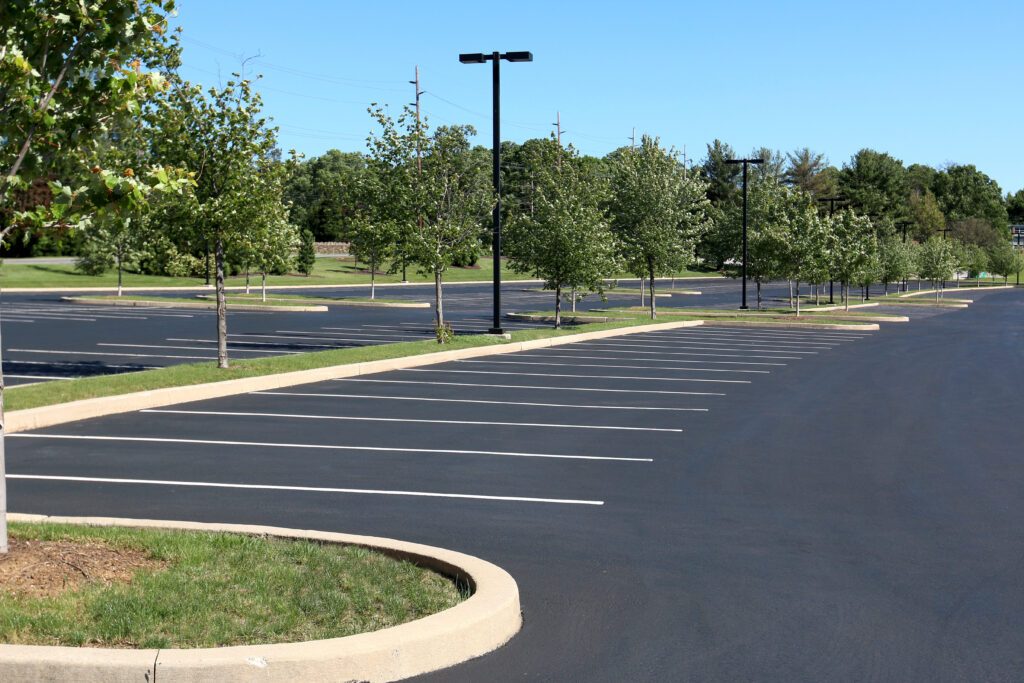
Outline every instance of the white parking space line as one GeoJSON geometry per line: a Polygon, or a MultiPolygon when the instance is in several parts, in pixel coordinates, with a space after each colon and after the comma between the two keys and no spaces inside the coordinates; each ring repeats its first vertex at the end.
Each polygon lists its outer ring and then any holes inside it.
{"type": "MultiPolygon", "coordinates": [[[[201,350],[206,351],[211,351],[216,350],[208,347],[192,346],[167,345],[126,344],[115,343],[97,343],[97,346],[104,347],[153,349],[201,350]]],[[[237,349],[230,349],[234,353],[255,353],[268,355],[277,354],[298,354],[303,353],[300,351],[287,351],[275,349],[271,350],[247,349],[237,349]]],[[[237,343],[229,341],[228,347],[237,343]]]]}
{"type": "MultiPolygon", "coordinates": [[[[733,342],[717,342],[713,340],[708,342],[694,341],[667,340],[662,343],[634,342],[616,342],[624,346],[639,348],[699,350],[709,350],[769,352],[778,352],[802,354],[806,355],[819,353],[817,351],[788,348],[754,348],[755,343],[733,342]]],[[[828,350],[832,347],[820,347],[819,350],[828,350]]],[[[584,345],[589,342],[579,342],[584,345]]]]}
{"type": "Polygon", "coordinates": [[[654,462],[652,458],[640,458],[555,454],[547,454],[524,452],[489,451],[460,449],[438,449],[320,444],[307,444],[190,439],[178,439],[154,437],[139,437],[47,434],[21,432],[5,435],[9,437],[50,439],[57,440],[82,440],[205,445],[282,448],[376,452],[440,454],[445,455],[469,455],[502,456],[530,458],[599,461],[654,462]]]}
{"type": "MultiPolygon", "coordinates": [[[[776,366],[785,367],[786,363],[751,362],[737,361],[678,360],[657,358],[655,359],[635,358],[630,360],[637,362],[655,362],[681,364],[700,364],[733,365],[776,366]]],[[[538,353],[534,354],[521,352],[516,354],[516,357],[539,358],[561,358],[595,360],[622,360],[621,356],[590,356],[571,353],[538,353]]]]}
{"type": "Polygon", "coordinates": [[[610,353],[654,355],[663,356],[667,355],[676,356],[726,358],[755,358],[777,360],[801,360],[799,356],[762,355],[752,354],[732,354],[685,352],[655,351],[634,350],[633,347],[626,347],[613,343],[596,343],[580,342],[580,344],[589,344],[586,348],[579,349],[587,352],[593,347],[597,347],[600,352],[610,353]]]}
{"type": "MultiPolygon", "coordinates": [[[[74,362],[48,361],[32,361],[6,358],[3,364],[32,365],[59,366],[80,367],[84,366],[88,367],[92,367],[84,361],[74,362]]],[[[162,366],[150,366],[128,365],[110,364],[104,363],[102,367],[107,368],[119,368],[140,370],[147,369],[156,369],[162,366]]]]}
{"type": "Polygon", "coordinates": [[[165,480],[155,480],[43,475],[7,474],[8,478],[13,479],[116,484],[174,486],[258,490],[274,490],[279,491],[379,495],[482,500],[491,501],[560,504],[587,505],[597,506],[604,505],[603,501],[593,500],[559,499],[428,492],[391,490],[358,489],[340,488],[242,484],[165,480]]]}
{"type": "Polygon", "coordinates": [[[763,370],[735,369],[709,368],[650,366],[581,363],[547,362],[542,362],[498,360],[457,360],[453,362],[463,363],[518,365],[557,367],[581,367],[627,369],[643,369],[700,372],[720,372],[769,374],[771,371],[763,370]]]}
{"type": "Polygon", "coordinates": [[[388,380],[361,378],[338,378],[331,381],[341,381],[406,384],[476,387],[514,389],[596,392],[679,395],[716,396],[725,396],[725,393],[715,392],[704,392],[661,390],[649,390],[553,386],[533,385],[512,385],[434,381],[400,380],[388,380]]]}
{"type": "Polygon", "coordinates": [[[28,375],[4,373],[4,378],[9,379],[28,379],[52,381],[52,380],[75,379],[79,377],[75,376],[54,376],[32,375],[28,375]]]}
{"type": "MultiPolygon", "coordinates": [[[[243,337],[247,339],[261,339],[265,338],[274,339],[287,339],[297,341],[341,341],[341,339],[331,336],[310,336],[288,335],[276,335],[249,333],[241,333],[239,334],[229,334],[228,337],[243,337]]],[[[229,341],[229,343],[259,343],[253,342],[229,341]]],[[[418,338],[410,337],[405,338],[409,340],[415,340],[418,338]]]]}
{"type": "Polygon", "coordinates": [[[322,415],[221,411],[158,409],[143,409],[138,412],[195,415],[213,415],[237,417],[251,417],[289,419],[305,419],[351,421],[415,423],[428,424],[475,425],[548,428],[567,429],[584,429],[663,432],[682,432],[682,429],[672,428],[636,427],[626,426],[515,422],[464,420],[437,420],[433,419],[322,415]]]}
{"type": "MultiPolygon", "coordinates": [[[[337,348],[337,345],[312,344],[287,344],[271,342],[252,342],[232,340],[228,339],[227,343],[229,346],[234,345],[253,345],[267,347],[287,347],[296,346],[308,348],[330,349],[337,348]]],[[[167,338],[167,341],[174,342],[198,343],[209,344],[218,344],[217,340],[172,338],[167,338]]],[[[277,353],[277,350],[272,350],[262,351],[253,349],[249,352],[254,352],[277,353]]],[[[166,347],[169,348],[207,348],[205,347],[166,347]]],[[[288,352],[280,351],[283,353],[302,353],[296,351],[288,352]]],[[[245,349],[237,349],[240,351],[245,351],[245,349]]]]}
{"type": "Polygon", "coordinates": [[[657,339],[680,339],[730,341],[743,341],[765,343],[777,343],[797,345],[820,345],[825,346],[843,343],[856,340],[843,337],[809,337],[805,336],[799,337],[772,335],[735,335],[727,333],[711,332],[704,332],[697,334],[663,335],[651,336],[657,339]]]}
{"type": "Polygon", "coordinates": [[[608,379],[654,381],[725,383],[740,383],[749,384],[751,380],[736,380],[693,378],[672,378],[629,376],[587,375],[556,373],[537,373],[494,371],[422,368],[405,368],[406,372],[447,373],[521,376],[532,377],[569,377],[589,379],[608,379]]]}
{"type": "Polygon", "coordinates": [[[792,340],[787,339],[783,340],[776,338],[764,338],[734,337],[723,335],[716,335],[703,334],[699,335],[660,335],[655,339],[675,342],[680,341],[701,341],[707,340],[713,343],[721,342],[754,344],[773,343],[779,343],[785,345],[813,346],[827,349],[836,342],[824,343],[820,341],[792,340]]]}
{"type": "Polygon", "coordinates": [[[258,391],[249,393],[257,395],[335,398],[349,398],[410,401],[463,403],[478,404],[511,405],[533,407],[585,409],[618,410],[680,411],[687,412],[708,412],[708,408],[653,407],[637,406],[611,406],[525,402],[424,397],[350,394],[258,391]]]}
{"type": "Polygon", "coordinates": [[[195,360],[216,360],[216,356],[193,356],[171,355],[149,354],[141,354],[122,352],[109,352],[67,351],[50,350],[28,349],[8,349],[7,353],[24,353],[41,354],[64,355],[81,355],[115,357],[163,358],[171,358],[195,360]]]}

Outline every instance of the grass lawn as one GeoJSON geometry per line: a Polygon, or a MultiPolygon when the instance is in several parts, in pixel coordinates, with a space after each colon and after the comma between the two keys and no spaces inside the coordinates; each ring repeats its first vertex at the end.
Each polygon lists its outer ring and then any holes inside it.
{"type": "Polygon", "coordinates": [[[12,552],[16,552],[18,538],[39,542],[71,542],[65,562],[76,560],[75,547],[85,557],[99,545],[148,561],[149,567],[137,570],[127,583],[93,581],[58,595],[31,596],[0,590],[0,641],[7,643],[135,648],[206,647],[302,641],[345,636],[396,625],[452,607],[465,597],[452,581],[435,573],[363,548],[221,533],[106,528],[71,525],[11,523],[12,552]]]}
{"type": "MultiPolygon", "coordinates": [[[[390,303],[401,303],[406,304],[419,302],[408,299],[398,299],[381,297],[377,296],[372,299],[368,297],[321,297],[278,293],[274,292],[272,296],[267,296],[267,302],[274,301],[286,301],[294,303],[305,303],[327,305],[345,302],[390,303]]],[[[228,291],[227,296],[228,301],[236,300],[240,301],[262,303],[262,293],[241,294],[228,291]]],[[[202,298],[210,298],[216,295],[206,294],[202,298]]]]}
{"type": "Polygon", "coordinates": [[[224,370],[217,368],[214,362],[178,365],[138,372],[78,378],[9,388],[3,393],[6,410],[19,410],[97,397],[117,395],[161,388],[182,386],[346,364],[496,344],[503,344],[584,332],[646,324],[652,322],[638,317],[632,321],[582,325],[559,330],[549,329],[518,330],[511,333],[511,340],[483,335],[458,335],[452,343],[441,345],[431,340],[329,350],[311,353],[231,361],[231,368],[224,370]]]}
{"type": "MultiPolygon", "coordinates": [[[[117,271],[110,271],[100,276],[86,276],[75,271],[73,264],[9,263],[0,265],[0,287],[5,289],[32,288],[117,287],[117,271]]],[[[309,277],[298,275],[268,275],[267,286],[283,286],[356,284],[370,285],[369,265],[355,262],[352,257],[328,258],[316,258],[313,273],[309,277]]],[[[123,287],[203,287],[206,278],[177,278],[123,273],[123,287]]],[[[480,258],[476,267],[451,267],[444,275],[443,282],[491,281],[494,262],[489,258],[480,258]]],[[[531,275],[517,273],[508,268],[508,260],[502,260],[502,279],[507,280],[533,279],[531,275]]],[[[419,283],[433,283],[433,277],[420,275],[411,264],[407,270],[408,281],[419,283]]],[[[379,284],[401,282],[401,273],[390,275],[378,274],[375,279],[379,284]]],[[[230,287],[245,286],[245,275],[228,277],[225,284],[230,287]]],[[[677,277],[717,276],[716,272],[686,271],[679,273],[677,277]]],[[[251,273],[250,285],[257,288],[260,284],[259,273],[251,273]]],[[[633,277],[628,274],[619,274],[623,278],[633,277]]]]}

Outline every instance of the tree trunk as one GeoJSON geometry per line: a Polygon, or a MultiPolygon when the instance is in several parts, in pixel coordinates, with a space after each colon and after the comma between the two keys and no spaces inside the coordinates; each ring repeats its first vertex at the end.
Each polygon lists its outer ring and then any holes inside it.
{"type": "Polygon", "coordinates": [[[435,270],[434,274],[435,280],[435,309],[436,323],[439,327],[443,327],[444,323],[443,312],[441,273],[440,271],[435,270]]]}
{"type": "Polygon", "coordinates": [[[562,285],[558,284],[555,289],[556,294],[555,311],[555,329],[559,329],[561,325],[561,286],[562,285]]]}
{"type": "Polygon", "coordinates": [[[845,310],[849,312],[849,283],[845,283],[845,294],[844,298],[845,304],[845,310]]]}
{"type": "Polygon", "coordinates": [[[645,304],[645,293],[644,278],[640,277],[640,309],[644,308],[645,304]]]}
{"type": "Polygon", "coordinates": [[[577,294],[577,290],[576,286],[572,286],[571,297],[572,295],[571,309],[572,313],[576,313],[577,294]]]}
{"type": "Polygon", "coordinates": [[[119,254],[118,259],[118,272],[117,295],[118,297],[122,296],[122,263],[123,261],[119,254]]]}
{"type": "Polygon", "coordinates": [[[800,282],[798,279],[795,284],[795,288],[796,298],[795,297],[796,305],[796,316],[799,317],[801,312],[800,307],[800,282]]]}
{"type": "Polygon", "coordinates": [[[245,273],[246,277],[245,284],[245,293],[246,295],[250,294],[250,266],[248,262],[246,264],[246,269],[245,273]]]}
{"type": "Polygon", "coordinates": [[[792,279],[788,280],[789,286],[789,306],[792,310],[794,308],[793,291],[793,283],[792,279]]]}
{"type": "Polygon", "coordinates": [[[226,313],[225,279],[224,264],[224,246],[222,237],[218,236],[215,243],[216,293],[217,343],[218,368],[225,369],[229,368],[227,349],[226,313]]]}
{"type": "Polygon", "coordinates": [[[755,280],[756,285],[757,307],[758,312],[762,307],[761,280],[755,280]]]}
{"type": "Polygon", "coordinates": [[[375,255],[371,257],[370,271],[371,269],[371,294],[370,298],[372,301],[375,297],[375,278],[376,260],[375,255]]]}
{"type": "Polygon", "coordinates": [[[649,263],[649,273],[650,297],[651,319],[657,319],[656,302],[654,267],[652,263],[649,263]]]}
{"type": "Polygon", "coordinates": [[[262,281],[261,279],[262,297],[262,301],[266,303],[266,269],[261,272],[262,281]]]}

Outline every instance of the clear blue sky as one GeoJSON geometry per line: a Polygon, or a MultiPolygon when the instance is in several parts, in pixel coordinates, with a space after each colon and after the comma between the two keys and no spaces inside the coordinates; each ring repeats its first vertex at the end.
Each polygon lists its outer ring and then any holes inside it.
{"type": "Polygon", "coordinates": [[[628,142],[632,131],[654,135],[699,161],[712,139],[722,139],[742,155],[761,145],[788,152],[807,145],[839,167],[863,146],[887,152],[908,164],[972,163],[998,182],[1004,193],[1024,188],[1022,53],[1024,2],[1011,1],[765,2],[463,2],[179,0],[177,23],[183,27],[183,75],[212,86],[239,69],[242,57],[262,56],[247,65],[247,74],[260,74],[266,113],[280,126],[280,145],[314,157],[329,149],[365,152],[365,138],[372,126],[365,108],[372,102],[390,103],[393,112],[413,99],[414,66],[420,66],[423,111],[434,124],[467,123],[478,129],[478,144],[491,145],[490,65],[460,65],[457,53],[532,50],[534,63],[502,63],[502,139],[519,141],[550,135],[558,111],[566,139],[586,154],[601,156],[628,142]]]}

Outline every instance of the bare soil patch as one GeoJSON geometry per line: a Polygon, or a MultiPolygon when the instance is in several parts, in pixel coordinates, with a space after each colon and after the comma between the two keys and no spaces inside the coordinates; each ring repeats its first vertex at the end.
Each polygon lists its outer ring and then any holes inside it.
{"type": "Polygon", "coordinates": [[[87,583],[98,582],[105,586],[130,582],[134,573],[142,569],[157,571],[165,568],[167,563],[151,558],[141,550],[114,548],[98,542],[46,541],[10,538],[8,554],[0,555],[0,589],[9,594],[34,598],[52,597],[78,588],[87,583]]]}

